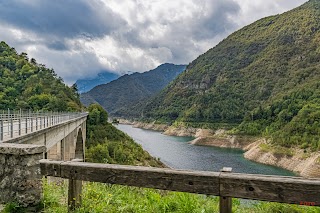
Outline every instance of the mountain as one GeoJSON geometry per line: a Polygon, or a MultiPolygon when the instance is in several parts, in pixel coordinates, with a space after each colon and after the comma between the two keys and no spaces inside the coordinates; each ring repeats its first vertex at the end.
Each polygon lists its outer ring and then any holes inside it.
{"type": "Polygon", "coordinates": [[[110,82],[118,78],[119,76],[118,74],[107,72],[102,72],[98,74],[97,77],[90,79],[92,78],[81,79],[77,80],[76,83],[79,93],[83,93],[88,91],[95,87],[96,86],[101,84],[105,84],[110,82]]]}
{"type": "Polygon", "coordinates": [[[107,84],[97,86],[88,92],[80,95],[81,101],[84,105],[88,105],[93,102],[96,102],[103,106],[111,115],[125,116],[127,109],[140,101],[144,100],[152,96],[158,92],[162,89],[185,69],[186,65],[178,65],[170,64],[166,63],[159,66],[155,69],[147,72],[141,73],[134,73],[129,75],[125,75],[107,84]]]}
{"type": "Polygon", "coordinates": [[[311,148],[315,150],[320,150],[320,17],[320,0],[311,0],[301,6],[283,14],[264,18],[249,25],[232,34],[217,45],[190,63],[185,71],[156,96],[150,100],[140,109],[136,108],[142,117],[163,122],[173,122],[196,126],[211,126],[218,127],[235,126],[234,132],[240,134],[263,135],[270,138],[273,142],[286,146],[293,146],[297,145],[311,148]]]}
{"type": "Polygon", "coordinates": [[[0,44],[0,110],[13,109],[20,109],[24,110],[28,109],[46,111],[80,111],[82,107],[76,87],[69,87],[63,83],[63,79],[57,76],[53,69],[46,68],[45,65],[38,64],[35,59],[29,59],[26,53],[18,54],[15,49],[7,45],[5,42],[1,41],[0,44]]]}

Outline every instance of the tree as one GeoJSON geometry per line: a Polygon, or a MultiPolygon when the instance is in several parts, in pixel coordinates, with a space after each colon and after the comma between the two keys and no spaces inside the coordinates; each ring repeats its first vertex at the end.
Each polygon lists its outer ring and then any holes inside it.
{"type": "Polygon", "coordinates": [[[89,113],[88,120],[89,124],[106,124],[108,120],[108,113],[98,104],[91,104],[88,108],[89,113]]]}

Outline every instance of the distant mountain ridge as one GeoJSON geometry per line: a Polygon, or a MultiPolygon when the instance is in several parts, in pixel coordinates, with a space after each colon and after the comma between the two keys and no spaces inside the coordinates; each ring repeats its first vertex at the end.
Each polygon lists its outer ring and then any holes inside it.
{"type": "Polygon", "coordinates": [[[237,126],[233,131],[240,134],[259,135],[265,135],[277,144],[285,146],[301,145],[305,148],[309,147],[313,150],[320,150],[320,15],[320,0],[311,0],[301,6],[283,14],[264,18],[237,31],[189,64],[185,72],[181,74],[161,92],[146,103],[135,108],[138,117],[163,122],[173,122],[196,126],[213,126],[220,128],[230,125],[237,126]]]}
{"type": "Polygon", "coordinates": [[[122,116],[126,116],[129,108],[141,101],[145,100],[150,97],[154,95],[166,86],[175,78],[186,69],[186,65],[176,65],[167,63],[161,65],[154,69],[147,72],[141,73],[134,73],[129,75],[125,75],[109,83],[97,86],[88,92],[81,94],[80,98],[82,103],[87,106],[93,102],[99,103],[101,105],[112,115],[122,116]]]}
{"type": "Polygon", "coordinates": [[[86,78],[77,80],[76,83],[78,90],[79,93],[83,93],[88,91],[95,87],[95,86],[108,83],[120,77],[120,75],[114,73],[108,72],[102,72],[98,74],[97,77],[90,79],[92,78],[86,78]]]}

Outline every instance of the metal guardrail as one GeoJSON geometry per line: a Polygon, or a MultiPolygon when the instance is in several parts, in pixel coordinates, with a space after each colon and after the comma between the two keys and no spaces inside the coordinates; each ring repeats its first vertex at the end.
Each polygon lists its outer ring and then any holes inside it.
{"type": "Polygon", "coordinates": [[[43,112],[21,111],[23,110],[15,111],[7,109],[9,110],[0,112],[0,142],[6,141],[6,140],[19,137],[36,131],[51,127],[64,122],[87,115],[87,112],[78,112],[74,113],[66,112],[43,112]]]}

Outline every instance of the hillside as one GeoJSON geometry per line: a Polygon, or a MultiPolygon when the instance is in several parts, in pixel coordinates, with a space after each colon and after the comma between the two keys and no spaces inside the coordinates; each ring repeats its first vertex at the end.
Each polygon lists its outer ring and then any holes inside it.
{"type": "Polygon", "coordinates": [[[96,86],[99,85],[108,83],[118,78],[120,76],[116,74],[108,72],[101,72],[94,78],[86,78],[77,80],[75,84],[77,85],[78,90],[80,94],[86,92],[87,92],[96,86]]]}
{"type": "Polygon", "coordinates": [[[158,92],[162,89],[185,69],[185,65],[163,64],[155,69],[147,72],[141,73],[136,73],[129,75],[125,75],[107,84],[100,85],[94,88],[88,92],[81,95],[81,101],[84,105],[88,105],[91,103],[96,102],[103,106],[112,116],[125,116],[127,113],[127,109],[133,105],[152,96],[158,92]]]}
{"type": "Polygon", "coordinates": [[[153,119],[164,122],[179,122],[193,126],[217,124],[221,127],[231,125],[239,125],[233,132],[240,134],[263,135],[269,137],[276,143],[286,146],[299,145],[305,148],[309,147],[315,150],[320,150],[320,50],[319,46],[320,38],[320,0],[312,0],[299,7],[283,14],[264,18],[237,31],[189,64],[183,73],[158,95],[149,101],[140,111],[140,115],[147,119],[153,119]]]}
{"type": "Polygon", "coordinates": [[[29,59],[26,53],[18,54],[14,48],[12,48],[2,41],[0,44],[0,109],[26,109],[50,111],[78,111],[82,108],[76,88],[75,86],[71,87],[71,88],[64,84],[62,78],[57,76],[53,69],[46,68],[45,65],[38,64],[35,59],[29,59]]]}
{"type": "Polygon", "coordinates": [[[135,165],[146,166],[163,167],[164,165],[158,160],[150,156],[148,152],[144,151],[140,144],[135,143],[133,139],[126,134],[119,130],[114,126],[110,123],[108,123],[108,114],[100,105],[96,104],[91,104],[88,108],[89,116],[88,114],[87,127],[86,154],[86,162],[103,163],[109,163],[125,165],[135,165]]]}

